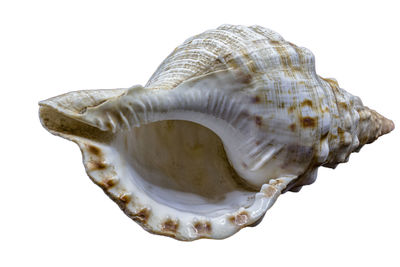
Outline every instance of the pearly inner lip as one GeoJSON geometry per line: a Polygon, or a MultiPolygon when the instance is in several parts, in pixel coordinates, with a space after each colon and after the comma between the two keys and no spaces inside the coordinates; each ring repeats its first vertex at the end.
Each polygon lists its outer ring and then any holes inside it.
{"type": "Polygon", "coordinates": [[[112,150],[119,162],[119,174],[125,177],[148,196],[159,203],[181,211],[209,217],[216,217],[228,213],[237,211],[241,207],[250,207],[254,202],[256,192],[242,183],[241,179],[231,166],[227,158],[222,141],[213,131],[197,123],[181,120],[167,120],[154,122],[127,130],[117,132],[111,144],[112,150]]]}

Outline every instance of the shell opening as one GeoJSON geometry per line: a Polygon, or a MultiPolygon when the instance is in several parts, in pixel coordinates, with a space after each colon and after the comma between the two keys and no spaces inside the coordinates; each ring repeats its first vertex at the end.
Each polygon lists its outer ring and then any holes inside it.
{"type": "Polygon", "coordinates": [[[119,132],[116,136],[112,144],[122,169],[123,175],[148,196],[159,203],[181,211],[209,217],[215,217],[227,213],[236,211],[240,208],[250,206],[254,201],[255,192],[248,188],[240,182],[241,178],[236,173],[227,160],[223,145],[219,137],[211,130],[199,124],[181,120],[168,120],[155,122],[119,132]]]}
{"type": "MultiPolygon", "coordinates": [[[[126,214],[149,231],[165,235],[170,235],[182,240],[194,240],[200,238],[226,238],[246,226],[251,225],[261,218],[268,208],[272,206],[278,196],[290,179],[267,180],[261,185],[251,185],[247,180],[252,171],[243,172],[240,166],[247,154],[239,149],[246,141],[229,123],[213,115],[192,111],[148,112],[147,106],[139,105],[142,109],[134,110],[139,121],[134,121],[135,116],[125,113],[113,106],[108,107],[107,103],[78,112],[73,102],[64,100],[69,94],[40,102],[39,116],[44,127],[52,133],[77,143],[81,149],[87,174],[97,184],[115,201],[126,214]],[[92,117],[101,119],[100,124],[106,126],[103,130],[92,117]],[[94,117],[89,111],[103,113],[94,117]],[[194,116],[197,120],[191,121],[194,116]]],[[[247,117],[242,118],[248,123],[247,117]]]]}

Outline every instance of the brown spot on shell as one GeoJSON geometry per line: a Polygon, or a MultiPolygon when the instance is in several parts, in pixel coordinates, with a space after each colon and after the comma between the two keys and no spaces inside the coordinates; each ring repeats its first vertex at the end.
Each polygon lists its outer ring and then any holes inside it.
{"type": "Polygon", "coordinates": [[[305,100],[301,103],[302,108],[303,107],[308,106],[312,107],[313,106],[313,102],[309,99],[307,99],[305,100]]]}
{"type": "Polygon", "coordinates": [[[293,123],[292,124],[291,123],[289,127],[291,131],[295,131],[296,129],[296,125],[297,124],[293,123]]]}
{"type": "Polygon", "coordinates": [[[259,96],[253,96],[251,99],[251,103],[260,103],[261,99],[259,96]]]}
{"type": "Polygon", "coordinates": [[[211,234],[211,226],[210,222],[197,222],[193,225],[197,234],[211,234]]]}
{"type": "Polygon", "coordinates": [[[107,165],[104,163],[100,161],[89,161],[88,164],[88,168],[90,171],[99,170],[103,170],[107,168],[107,165]]]}
{"type": "Polygon", "coordinates": [[[287,109],[288,111],[288,113],[293,113],[296,108],[297,107],[293,105],[291,106],[287,109]]]}
{"type": "Polygon", "coordinates": [[[229,217],[229,221],[233,224],[240,226],[245,225],[249,220],[249,216],[247,212],[245,211],[243,211],[238,214],[233,216],[231,216],[229,217]]]}
{"type": "Polygon", "coordinates": [[[277,190],[274,186],[268,186],[263,192],[266,197],[269,198],[273,197],[276,194],[277,190]]]}
{"type": "Polygon", "coordinates": [[[94,155],[97,156],[101,156],[102,154],[102,153],[101,149],[96,146],[91,145],[87,145],[87,149],[89,153],[94,155]]]}
{"type": "Polygon", "coordinates": [[[255,123],[259,126],[263,125],[262,124],[262,118],[260,116],[256,116],[254,117],[255,119],[255,123]]]}
{"type": "Polygon", "coordinates": [[[103,187],[107,188],[107,189],[112,187],[118,183],[119,182],[118,178],[117,178],[109,177],[111,178],[107,178],[103,180],[101,184],[103,187]]]}
{"type": "Polygon", "coordinates": [[[314,118],[308,116],[306,117],[302,117],[301,120],[302,126],[305,128],[310,127],[314,127],[316,126],[316,122],[314,118]]]}
{"type": "Polygon", "coordinates": [[[132,215],[133,220],[137,221],[141,223],[147,223],[148,219],[150,216],[150,210],[146,208],[143,208],[138,212],[132,215]]]}
{"type": "Polygon", "coordinates": [[[348,110],[348,106],[345,102],[342,102],[338,103],[338,104],[341,109],[348,110]]]}
{"type": "Polygon", "coordinates": [[[274,45],[281,44],[281,41],[275,39],[271,39],[270,41],[269,39],[269,43],[274,45]]]}
{"type": "Polygon", "coordinates": [[[282,180],[278,178],[278,179],[271,180],[269,183],[270,185],[275,187],[283,183],[283,181],[282,180]]]}
{"type": "Polygon", "coordinates": [[[118,199],[125,203],[128,203],[131,199],[132,197],[130,193],[121,193],[118,198],[120,198],[118,199]]]}
{"type": "Polygon", "coordinates": [[[329,134],[329,132],[324,133],[326,134],[321,135],[320,140],[322,144],[322,140],[323,142],[326,138],[327,140],[327,138],[329,134]]]}
{"type": "Polygon", "coordinates": [[[252,76],[250,74],[240,73],[238,74],[239,80],[240,82],[246,84],[247,84],[251,83],[252,79],[252,76]]]}
{"type": "Polygon", "coordinates": [[[328,82],[330,86],[334,88],[338,88],[339,86],[337,81],[327,78],[323,78],[321,77],[324,81],[328,82]]]}
{"type": "Polygon", "coordinates": [[[113,124],[111,122],[107,121],[106,120],[105,125],[106,127],[111,130],[112,129],[114,128],[113,124]]]}
{"type": "Polygon", "coordinates": [[[179,223],[176,221],[169,219],[164,222],[163,222],[161,226],[161,230],[164,232],[169,232],[176,233],[177,230],[179,226],[179,223]]]}

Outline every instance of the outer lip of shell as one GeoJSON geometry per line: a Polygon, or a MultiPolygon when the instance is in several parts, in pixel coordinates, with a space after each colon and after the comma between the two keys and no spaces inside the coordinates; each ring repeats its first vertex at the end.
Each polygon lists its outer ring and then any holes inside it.
{"type": "Polygon", "coordinates": [[[200,216],[196,214],[180,211],[158,203],[136,188],[128,187],[124,183],[120,182],[123,177],[118,177],[118,173],[114,170],[113,166],[106,163],[99,168],[99,164],[92,162],[104,162],[105,159],[101,158],[102,151],[108,149],[102,145],[97,143],[84,143],[77,142],[81,149],[86,172],[93,182],[100,186],[110,198],[114,200],[127,215],[138,223],[146,230],[150,232],[175,238],[184,241],[191,241],[203,238],[222,239],[227,238],[246,226],[250,226],[258,222],[262,218],[265,213],[274,203],[283,189],[296,177],[284,177],[277,179],[271,179],[268,184],[264,184],[259,192],[254,195],[255,200],[253,204],[246,208],[241,208],[234,212],[225,214],[215,217],[200,216]]]}

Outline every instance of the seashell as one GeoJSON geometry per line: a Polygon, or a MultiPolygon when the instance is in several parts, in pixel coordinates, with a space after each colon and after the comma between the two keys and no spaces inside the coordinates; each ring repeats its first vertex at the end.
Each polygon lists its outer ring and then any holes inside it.
{"type": "Polygon", "coordinates": [[[313,54],[308,50],[286,41],[277,33],[259,26],[240,26],[224,25],[188,39],[165,59],[144,87],[139,85],[127,89],[75,91],[42,101],[39,112],[41,123],[49,132],[77,143],[82,152],[84,165],[88,175],[130,217],[148,231],[182,240],[205,238],[223,239],[230,236],[244,227],[257,224],[280,195],[287,191],[299,191],[302,186],[315,182],[319,166],[332,167],[348,160],[350,154],[394,129],[392,122],[362,104],[361,99],[341,89],[335,80],[322,78],[316,74],[313,54]]]}

